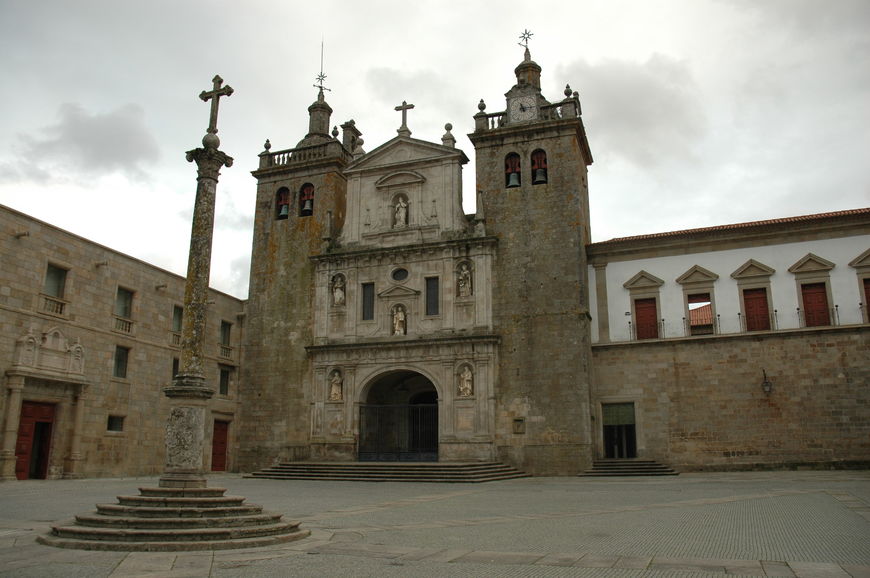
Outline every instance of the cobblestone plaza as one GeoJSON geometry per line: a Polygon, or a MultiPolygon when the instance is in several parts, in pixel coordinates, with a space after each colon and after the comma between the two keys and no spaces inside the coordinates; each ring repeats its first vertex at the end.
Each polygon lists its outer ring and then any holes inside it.
{"type": "Polygon", "coordinates": [[[366,483],[256,480],[231,474],[212,476],[208,482],[303,524],[312,533],[310,538],[277,547],[233,551],[161,553],[93,552],[57,549],[36,544],[35,539],[55,522],[92,510],[94,503],[113,501],[113,495],[134,493],[137,487],[155,483],[153,478],[27,481],[4,485],[0,497],[0,576],[116,577],[125,576],[569,576],[712,576],[726,574],[755,576],[870,577],[870,471],[782,472],[701,473],[662,478],[533,478],[483,484],[366,483]]]}

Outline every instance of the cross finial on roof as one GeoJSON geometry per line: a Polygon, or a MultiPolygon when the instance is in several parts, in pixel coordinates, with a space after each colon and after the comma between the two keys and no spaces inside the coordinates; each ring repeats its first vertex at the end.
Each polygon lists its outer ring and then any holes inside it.
{"type": "Polygon", "coordinates": [[[528,49],[528,43],[533,33],[528,30],[529,29],[524,29],[523,33],[519,37],[521,41],[518,45],[522,46],[526,49],[528,49]]]}
{"type": "Polygon", "coordinates": [[[219,102],[220,96],[229,96],[233,94],[234,90],[228,85],[222,88],[223,79],[217,74],[213,79],[213,89],[210,91],[202,91],[199,96],[203,101],[207,102],[211,100],[211,105],[209,126],[207,130],[209,134],[217,134],[217,121],[219,102]]]}
{"type": "Polygon", "coordinates": [[[325,87],[324,82],[327,77],[323,72],[323,60],[324,44],[322,39],[321,46],[321,50],[320,73],[316,76],[317,83],[313,86],[319,89],[321,95],[324,90],[331,91],[331,89],[325,87]]]}
{"type": "Polygon", "coordinates": [[[407,111],[416,107],[412,104],[409,104],[405,101],[403,101],[402,105],[394,107],[396,111],[402,111],[402,125],[397,131],[400,135],[405,136],[410,136],[411,132],[407,125],[407,111]]]}

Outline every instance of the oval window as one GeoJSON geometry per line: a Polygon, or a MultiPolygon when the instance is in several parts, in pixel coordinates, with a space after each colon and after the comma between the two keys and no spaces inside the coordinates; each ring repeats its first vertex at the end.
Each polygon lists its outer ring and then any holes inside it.
{"type": "Polygon", "coordinates": [[[395,281],[403,281],[407,279],[409,274],[407,269],[402,268],[397,268],[392,273],[392,279],[395,281]]]}

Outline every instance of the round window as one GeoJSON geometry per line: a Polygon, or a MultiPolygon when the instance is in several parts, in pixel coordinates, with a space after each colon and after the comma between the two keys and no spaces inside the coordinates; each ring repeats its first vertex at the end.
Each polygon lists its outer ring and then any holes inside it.
{"type": "Polygon", "coordinates": [[[392,279],[395,281],[403,281],[407,279],[409,274],[407,269],[402,268],[397,268],[392,273],[392,279]]]}

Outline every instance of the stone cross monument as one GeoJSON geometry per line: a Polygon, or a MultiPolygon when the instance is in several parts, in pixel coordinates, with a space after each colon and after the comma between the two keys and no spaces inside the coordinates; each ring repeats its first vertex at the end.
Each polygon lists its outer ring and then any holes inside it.
{"type": "Polygon", "coordinates": [[[221,166],[231,167],[233,159],[218,149],[220,141],[216,134],[219,98],[233,94],[231,86],[221,87],[223,81],[220,76],[214,76],[212,90],[199,95],[203,101],[211,100],[210,120],[206,135],[202,139],[203,147],[188,151],[186,155],[188,162],[197,162],[198,175],[185,292],[181,346],[182,348],[180,370],[169,387],[164,388],[164,394],[170,398],[171,409],[166,428],[166,455],[165,468],[158,484],[162,487],[194,488],[206,486],[203,458],[206,409],[207,401],[214,395],[214,390],[206,384],[203,367],[203,346],[207,312],[207,304],[213,231],[216,187],[221,166]]]}

